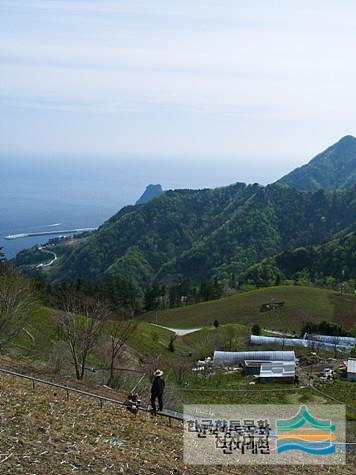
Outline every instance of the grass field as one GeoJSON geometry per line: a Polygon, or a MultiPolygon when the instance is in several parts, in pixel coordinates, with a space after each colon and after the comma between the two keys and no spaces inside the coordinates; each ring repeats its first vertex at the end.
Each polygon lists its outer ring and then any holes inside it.
{"type": "MultiPolygon", "coordinates": [[[[171,337],[174,336],[174,333],[166,329],[155,326],[145,322],[139,322],[136,331],[129,339],[127,343],[141,354],[144,356],[160,353],[164,354],[168,357],[173,354],[168,349],[171,337]]],[[[177,341],[174,341],[175,352],[186,351],[185,347],[177,341]]]]}
{"type": "MultiPolygon", "coordinates": [[[[356,297],[348,295],[340,296],[328,290],[294,286],[280,286],[252,291],[200,304],[157,312],[157,321],[154,313],[148,313],[137,319],[137,329],[127,342],[135,351],[144,357],[154,354],[160,354],[163,360],[170,361],[188,352],[192,352],[194,357],[203,357],[217,348],[227,350],[245,349],[252,324],[257,323],[263,328],[299,333],[303,322],[310,321],[319,322],[323,320],[334,321],[350,328],[354,323],[356,315],[356,297]],[[174,342],[175,352],[171,353],[168,348],[173,332],[150,324],[151,319],[169,327],[183,328],[204,327],[201,331],[176,338],[174,342]],[[260,308],[263,303],[285,301],[285,307],[265,313],[260,313],[260,308]],[[213,327],[213,323],[216,318],[220,324],[218,328],[213,327]]],[[[22,332],[12,343],[12,348],[16,354],[28,359],[48,362],[49,356],[58,347],[59,343],[54,310],[38,305],[24,328],[28,332],[22,332]]],[[[100,363],[94,354],[92,364],[100,363]]]]}
{"type": "Polygon", "coordinates": [[[308,321],[319,322],[323,320],[332,321],[351,327],[355,320],[356,314],[356,297],[348,295],[338,296],[333,292],[325,289],[297,286],[281,286],[256,290],[190,306],[158,311],[156,320],[156,313],[151,312],[140,317],[146,321],[156,321],[160,324],[170,327],[183,328],[191,328],[212,325],[215,319],[222,323],[236,323],[249,326],[257,322],[261,327],[279,331],[295,332],[299,333],[304,322],[308,321]],[[281,308],[264,313],[259,311],[263,303],[284,301],[285,305],[281,308]]]}
{"type": "Polygon", "coordinates": [[[30,318],[25,324],[24,328],[27,332],[23,331],[12,341],[11,346],[14,351],[38,360],[47,361],[47,360],[58,340],[55,319],[55,310],[41,306],[37,306],[33,311],[30,318]]]}
{"type": "MultiPolygon", "coordinates": [[[[33,311],[22,332],[16,338],[12,340],[10,348],[12,353],[17,357],[28,362],[39,362],[44,365],[49,365],[53,364],[53,354],[64,352],[65,346],[59,339],[56,318],[56,310],[42,306],[37,306],[33,311]]],[[[142,358],[146,358],[151,355],[161,355],[163,359],[170,361],[187,351],[188,346],[181,340],[174,341],[175,352],[173,354],[168,348],[171,337],[175,334],[168,330],[150,324],[139,320],[135,331],[128,339],[127,344],[142,358]]],[[[92,353],[88,359],[88,366],[97,367],[103,366],[103,351],[101,351],[110,336],[108,329],[104,333],[101,341],[98,345],[98,350],[92,353]]]]}
{"type": "Polygon", "coordinates": [[[231,351],[243,350],[248,343],[248,339],[250,334],[250,330],[247,326],[238,324],[226,324],[224,325],[220,325],[217,329],[213,326],[209,327],[205,327],[198,331],[184,336],[182,339],[185,345],[190,348],[195,358],[203,358],[207,356],[217,349],[231,351]]]}

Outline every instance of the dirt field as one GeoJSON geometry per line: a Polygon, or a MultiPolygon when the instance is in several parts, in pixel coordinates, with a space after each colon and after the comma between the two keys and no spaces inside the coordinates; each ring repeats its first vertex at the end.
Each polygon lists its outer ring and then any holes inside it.
{"type": "MultiPolygon", "coordinates": [[[[232,467],[227,470],[219,467],[185,467],[182,462],[183,450],[183,432],[181,423],[173,421],[170,425],[168,420],[160,417],[153,418],[149,415],[140,413],[136,418],[124,408],[107,403],[100,407],[100,403],[89,398],[71,394],[68,400],[65,392],[37,384],[34,390],[31,382],[0,374],[0,416],[1,420],[0,439],[1,444],[0,469],[1,474],[51,475],[75,473],[80,474],[105,474],[116,475],[122,473],[131,475],[152,474],[159,475],[182,474],[244,474],[248,475],[257,474],[286,474],[286,468],[289,474],[329,474],[350,475],[355,473],[355,457],[349,457],[348,465],[337,467],[245,467],[232,467]]],[[[117,393],[116,398],[125,397],[117,393]]]]}

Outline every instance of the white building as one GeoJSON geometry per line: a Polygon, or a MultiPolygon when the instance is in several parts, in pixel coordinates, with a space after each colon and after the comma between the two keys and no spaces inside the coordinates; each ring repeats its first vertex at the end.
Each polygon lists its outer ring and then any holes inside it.
{"type": "Polygon", "coordinates": [[[261,364],[259,378],[260,382],[278,382],[293,383],[295,379],[295,374],[296,366],[295,361],[266,361],[261,364]]]}
{"type": "Polygon", "coordinates": [[[243,367],[243,371],[245,375],[254,375],[258,378],[260,382],[270,382],[293,383],[295,379],[296,359],[294,351],[259,351],[237,352],[229,352],[215,351],[213,363],[217,366],[228,366],[239,365],[243,367]]]}
{"type": "Polygon", "coordinates": [[[356,359],[353,358],[349,358],[347,362],[347,379],[351,381],[356,381],[356,359]]]}
{"type": "Polygon", "coordinates": [[[214,351],[214,356],[213,361],[214,365],[231,365],[240,364],[244,361],[291,361],[295,362],[296,359],[294,351],[258,351],[236,352],[214,351]]]}

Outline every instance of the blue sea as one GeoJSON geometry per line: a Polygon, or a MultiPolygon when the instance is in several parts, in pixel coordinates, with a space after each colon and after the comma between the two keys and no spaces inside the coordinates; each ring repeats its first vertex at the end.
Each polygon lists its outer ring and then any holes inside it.
{"type": "Polygon", "coordinates": [[[266,183],[272,182],[291,169],[281,162],[267,165],[256,162],[228,159],[158,159],[149,158],[87,159],[50,158],[41,160],[31,158],[23,159],[15,158],[1,158],[0,177],[0,247],[3,247],[7,258],[12,258],[21,250],[48,241],[48,236],[25,238],[10,241],[2,239],[5,235],[87,227],[97,227],[125,205],[134,204],[149,183],[161,184],[164,189],[191,188],[207,188],[227,185],[238,181],[266,183]]]}

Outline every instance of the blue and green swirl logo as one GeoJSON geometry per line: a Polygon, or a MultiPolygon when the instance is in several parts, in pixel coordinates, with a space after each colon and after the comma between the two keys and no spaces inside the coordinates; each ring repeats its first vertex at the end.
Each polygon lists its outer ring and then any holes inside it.
{"type": "Polygon", "coordinates": [[[277,452],[282,453],[289,450],[299,450],[310,454],[321,455],[328,455],[336,452],[336,447],[335,443],[336,439],[336,426],[332,425],[330,420],[317,419],[313,417],[305,406],[301,406],[297,415],[290,419],[281,419],[276,421],[277,437],[277,452]]]}

